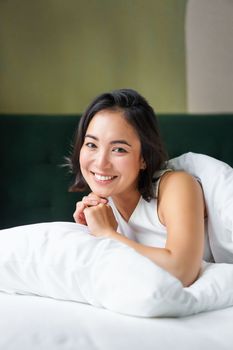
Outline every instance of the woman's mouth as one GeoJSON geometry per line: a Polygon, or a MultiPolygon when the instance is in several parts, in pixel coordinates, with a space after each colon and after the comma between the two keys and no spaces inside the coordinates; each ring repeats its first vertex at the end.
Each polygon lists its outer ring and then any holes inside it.
{"type": "Polygon", "coordinates": [[[94,178],[98,181],[104,182],[108,182],[116,178],[117,176],[108,175],[104,175],[92,172],[91,172],[94,176],[94,178]]]}

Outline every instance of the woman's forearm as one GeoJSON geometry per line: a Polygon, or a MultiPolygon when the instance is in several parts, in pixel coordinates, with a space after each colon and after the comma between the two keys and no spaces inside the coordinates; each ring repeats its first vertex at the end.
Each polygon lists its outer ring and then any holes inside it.
{"type": "Polygon", "coordinates": [[[195,271],[191,266],[189,266],[172,252],[166,248],[150,247],[129,239],[126,237],[116,232],[112,232],[109,237],[117,240],[133,248],[140,254],[148,258],[157,265],[167,271],[175,277],[179,279],[184,286],[184,287],[188,286],[193,283],[198,276],[199,271],[195,271]]]}

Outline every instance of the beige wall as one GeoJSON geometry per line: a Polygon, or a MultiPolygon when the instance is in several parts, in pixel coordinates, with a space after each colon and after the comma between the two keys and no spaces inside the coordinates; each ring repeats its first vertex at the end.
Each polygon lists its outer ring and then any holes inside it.
{"type": "Polygon", "coordinates": [[[188,110],[194,113],[233,112],[233,0],[189,0],[187,8],[186,27],[186,42],[187,52],[186,56],[187,66],[187,74],[188,110]]]}
{"type": "Polygon", "coordinates": [[[122,87],[133,87],[147,97],[156,110],[160,112],[181,112],[186,110],[184,44],[184,20],[186,0],[40,0],[36,1],[28,0],[1,0],[0,5],[0,43],[1,47],[0,70],[0,112],[39,113],[80,113],[95,95],[102,92],[122,87]]]}

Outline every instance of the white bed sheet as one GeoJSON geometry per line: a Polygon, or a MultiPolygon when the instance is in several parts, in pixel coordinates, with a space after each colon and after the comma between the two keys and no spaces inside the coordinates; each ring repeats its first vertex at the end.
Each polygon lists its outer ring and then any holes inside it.
{"type": "Polygon", "coordinates": [[[203,350],[233,350],[233,307],[216,311],[208,312],[182,318],[141,318],[122,315],[86,304],[66,301],[62,301],[41,297],[24,295],[6,294],[0,292],[0,350],[7,350],[78,350],[150,350],[154,349],[169,350],[203,350]]]}

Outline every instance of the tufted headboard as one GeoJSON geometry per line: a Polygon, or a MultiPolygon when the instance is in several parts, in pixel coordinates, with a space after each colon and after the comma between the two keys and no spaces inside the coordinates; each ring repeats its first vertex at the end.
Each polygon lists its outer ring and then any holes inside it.
{"type": "MultiPolygon", "coordinates": [[[[72,178],[67,169],[61,166],[64,162],[64,157],[69,155],[73,138],[79,121],[79,116],[75,115],[0,115],[0,162],[1,166],[0,177],[0,228],[15,226],[32,223],[50,221],[73,221],[72,216],[76,203],[83,195],[78,193],[69,193],[67,190],[72,178]]],[[[165,114],[159,116],[161,130],[170,158],[189,151],[204,153],[224,161],[233,166],[233,114],[211,115],[165,114]]]]}

